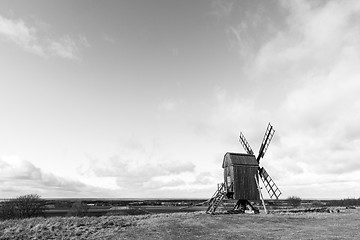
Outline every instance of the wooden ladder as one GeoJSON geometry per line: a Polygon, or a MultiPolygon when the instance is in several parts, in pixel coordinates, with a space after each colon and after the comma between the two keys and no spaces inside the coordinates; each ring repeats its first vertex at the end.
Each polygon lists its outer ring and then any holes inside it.
{"type": "Polygon", "coordinates": [[[209,206],[206,212],[206,213],[213,214],[214,214],[217,208],[220,204],[224,198],[226,194],[225,188],[225,184],[223,183],[220,184],[220,185],[213,195],[211,199],[210,197],[209,204],[209,206]]]}

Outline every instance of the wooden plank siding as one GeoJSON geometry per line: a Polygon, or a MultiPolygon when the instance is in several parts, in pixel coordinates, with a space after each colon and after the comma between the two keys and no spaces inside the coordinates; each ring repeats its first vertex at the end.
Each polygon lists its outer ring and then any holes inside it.
{"type": "Polygon", "coordinates": [[[255,179],[255,175],[258,176],[258,164],[254,155],[245,154],[239,153],[229,153],[229,152],[225,154],[223,162],[224,174],[224,181],[227,187],[228,191],[234,191],[234,199],[259,200],[260,198],[255,179]],[[233,188],[231,189],[228,187],[233,183],[233,188]],[[230,177],[230,182],[228,181],[228,177],[230,177]]]}
{"type": "Polygon", "coordinates": [[[234,195],[235,199],[257,200],[259,200],[259,195],[254,176],[256,175],[258,171],[256,166],[235,166],[237,165],[233,166],[234,176],[234,195]]]}

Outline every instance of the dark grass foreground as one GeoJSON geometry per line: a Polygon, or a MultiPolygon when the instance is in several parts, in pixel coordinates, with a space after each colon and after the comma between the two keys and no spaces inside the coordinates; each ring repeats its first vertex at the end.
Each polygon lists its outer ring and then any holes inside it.
{"type": "Polygon", "coordinates": [[[11,220],[0,222],[0,239],[228,239],[352,239],[360,239],[360,234],[358,229],[360,225],[360,211],[356,209],[341,209],[340,213],[306,213],[266,214],[253,215],[249,214],[227,215],[208,215],[202,212],[165,214],[134,216],[85,217],[81,218],[76,217],[66,218],[36,218],[20,220],[11,220]]]}

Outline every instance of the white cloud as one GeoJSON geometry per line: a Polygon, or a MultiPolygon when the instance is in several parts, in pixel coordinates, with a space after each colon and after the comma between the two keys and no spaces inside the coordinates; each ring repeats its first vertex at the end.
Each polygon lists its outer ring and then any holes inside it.
{"type": "Polygon", "coordinates": [[[0,179],[1,183],[0,190],[2,197],[14,197],[14,194],[19,195],[34,193],[36,193],[44,197],[83,197],[96,196],[101,197],[106,196],[110,196],[104,188],[95,187],[88,185],[76,180],[66,179],[44,171],[37,167],[29,161],[23,160],[16,156],[4,156],[0,158],[0,179]]]}
{"type": "Polygon", "coordinates": [[[251,44],[249,40],[249,36],[247,36],[247,23],[243,22],[236,27],[232,26],[228,26],[225,31],[229,38],[230,49],[235,49],[241,57],[250,58],[252,54],[252,49],[253,51],[251,44]]]}
{"type": "Polygon", "coordinates": [[[210,14],[216,16],[218,20],[228,17],[232,11],[233,10],[234,2],[233,0],[212,0],[212,5],[211,3],[212,11],[211,10],[210,14]]]}
{"type": "Polygon", "coordinates": [[[109,43],[114,44],[117,42],[113,37],[106,34],[103,35],[103,40],[109,43]]]}
{"type": "Polygon", "coordinates": [[[76,40],[67,35],[58,40],[49,40],[48,51],[48,53],[52,55],[70,59],[78,59],[80,55],[80,48],[83,47],[88,47],[90,46],[86,38],[82,36],[81,36],[76,40]]]}
{"type": "Polygon", "coordinates": [[[0,16],[0,36],[4,39],[17,45],[27,51],[43,57],[55,56],[68,59],[80,59],[80,49],[86,47],[90,46],[87,40],[84,36],[79,35],[78,37],[71,37],[68,35],[58,38],[59,39],[43,36],[41,35],[38,30],[35,26],[30,26],[21,19],[15,20],[0,16]]]}
{"type": "Polygon", "coordinates": [[[79,170],[84,178],[98,179],[100,182],[104,179],[112,178],[120,192],[124,193],[125,197],[190,197],[203,197],[212,194],[216,187],[216,184],[219,180],[218,175],[202,170],[198,171],[196,166],[199,162],[195,159],[190,160],[180,159],[168,153],[163,149],[157,146],[146,145],[138,142],[135,148],[128,146],[122,145],[122,151],[113,157],[107,158],[89,158],[89,161],[83,164],[79,170]]]}
{"type": "Polygon", "coordinates": [[[134,189],[137,191],[143,191],[148,188],[149,183],[158,186],[162,185],[163,187],[172,184],[173,180],[180,181],[180,174],[193,173],[195,166],[192,162],[183,162],[166,159],[166,160],[162,157],[155,157],[150,155],[147,153],[143,153],[128,154],[121,156],[115,156],[105,160],[91,159],[87,165],[82,167],[81,172],[85,175],[89,175],[100,178],[105,177],[111,177],[115,178],[117,183],[120,188],[129,190],[134,189]]]}
{"type": "Polygon", "coordinates": [[[45,54],[42,47],[38,45],[36,35],[37,33],[35,28],[26,26],[26,24],[21,20],[13,20],[5,18],[0,15],[0,35],[5,38],[18,45],[26,50],[34,53],[43,57],[45,54]]]}

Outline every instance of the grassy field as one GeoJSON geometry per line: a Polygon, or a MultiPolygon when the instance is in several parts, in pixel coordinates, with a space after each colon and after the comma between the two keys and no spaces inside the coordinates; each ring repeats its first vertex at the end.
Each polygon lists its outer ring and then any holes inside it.
{"type": "Polygon", "coordinates": [[[70,218],[40,218],[17,220],[12,220],[0,222],[0,239],[189,239],[304,239],[360,239],[359,227],[360,223],[360,209],[341,209],[340,213],[276,213],[265,215],[242,214],[232,215],[221,214],[217,215],[208,215],[203,212],[158,214],[135,216],[121,216],[70,218]]]}
{"type": "Polygon", "coordinates": [[[144,219],[138,222],[137,226],[127,228],[126,231],[116,234],[113,239],[228,239],[331,239],[360,239],[360,211],[356,209],[354,210],[348,210],[342,209],[340,213],[311,213],[254,215],[247,214],[229,215],[209,215],[202,213],[196,213],[159,215],[144,219]]]}

